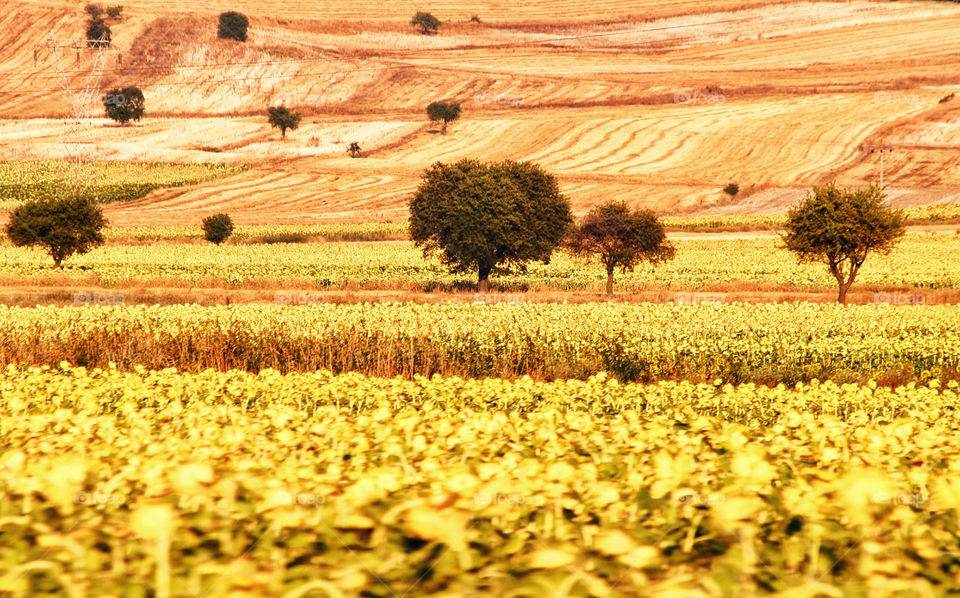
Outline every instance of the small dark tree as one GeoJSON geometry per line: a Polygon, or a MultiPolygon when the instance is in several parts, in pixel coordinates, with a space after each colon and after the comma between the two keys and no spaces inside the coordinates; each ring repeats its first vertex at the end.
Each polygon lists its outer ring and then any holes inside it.
{"type": "Polygon", "coordinates": [[[36,200],[25,203],[15,209],[6,230],[10,239],[16,246],[39,245],[45,247],[54,262],[54,267],[60,268],[63,260],[74,254],[82,254],[103,243],[102,230],[106,223],[99,205],[91,198],[76,197],[72,198],[36,200]]]}
{"type": "Polygon", "coordinates": [[[206,218],[205,217],[202,223],[206,240],[218,245],[231,236],[234,228],[231,218],[226,214],[217,214],[206,218]]]}
{"type": "Polygon", "coordinates": [[[219,15],[218,37],[222,39],[231,39],[243,42],[247,41],[247,33],[249,25],[249,21],[247,17],[240,13],[231,11],[222,13],[219,15]]]}
{"type": "Polygon", "coordinates": [[[446,134],[448,123],[457,120],[461,113],[461,107],[459,103],[433,102],[427,106],[427,114],[431,122],[442,121],[442,128],[441,133],[446,134]]]}
{"type": "Polygon", "coordinates": [[[87,13],[91,20],[101,19],[104,13],[104,8],[99,4],[93,3],[89,3],[84,6],[84,11],[87,13]]]}
{"type": "Polygon", "coordinates": [[[123,6],[121,5],[118,5],[107,8],[106,12],[109,17],[114,20],[119,20],[122,18],[123,6]]]}
{"type": "Polygon", "coordinates": [[[510,162],[486,164],[473,160],[462,160],[452,165],[436,163],[425,172],[410,205],[410,233],[417,246],[423,248],[425,254],[437,252],[445,265],[458,272],[477,272],[479,292],[488,292],[490,272],[499,267],[523,267],[530,261],[548,262],[552,252],[563,238],[572,222],[568,200],[560,194],[555,178],[534,164],[510,162]]]}
{"type": "Polygon", "coordinates": [[[130,120],[139,121],[144,116],[145,102],[142,91],[136,87],[127,87],[122,89],[114,89],[104,96],[103,101],[107,116],[115,121],[124,125],[128,124],[130,120]]]}
{"type": "Polygon", "coordinates": [[[283,106],[278,107],[270,107],[268,110],[268,117],[272,128],[281,128],[282,138],[285,138],[286,130],[288,129],[293,130],[297,129],[301,120],[301,114],[290,110],[283,106]]]}
{"type": "Polygon", "coordinates": [[[88,47],[108,47],[111,45],[112,35],[110,28],[102,18],[93,18],[89,21],[86,33],[87,43],[88,47]]]}
{"type": "Polygon", "coordinates": [[[733,197],[738,194],[740,189],[738,184],[732,182],[727,185],[723,188],[724,193],[733,197]]]}
{"type": "Polygon", "coordinates": [[[426,12],[418,11],[411,20],[411,25],[420,27],[421,34],[425,35],[430,34],[436,34],[438,29],[442,24],[442,22],[431,14],[426,12]]]}
{"type": "Polygon", "coordinates": [[[574,230],[565,243],[576,255],[598,255],[607,272],[606,294],[613,296],[614,270],[619,267],[623,273],[631,270],[643,260],[656,264],[671,259],[675,253],[675,249],[666,238],[665,227],[651,211],[631,211],[624,202],[607,202],[593,209],[574,230]]]}
{"type": "Polygon", "coordinates": [[[870,252],[888,253],[905,232],[904,216],[901,211],[890,209],[885,203],[885,192],[877,186],[854,190],[842,189],[831,183],[821,187],[816,186],[801,203],[789,211],[783,240],[787,249],[797,254],[800,262],[817,262],[826,264],[839,286],[838,302],[845,305],[847,293],[870,252]]]}
{"type": "Polygon", "coordinates": [[[356,158],[361,155],[361,148],[358,142],[351,142],[347,150],[347,151],[351,157],[356,158]]]}

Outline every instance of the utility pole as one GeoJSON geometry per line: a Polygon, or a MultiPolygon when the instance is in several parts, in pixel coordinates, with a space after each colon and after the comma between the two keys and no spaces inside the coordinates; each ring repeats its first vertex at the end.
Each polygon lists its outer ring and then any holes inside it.
{"type": "Polygon", "coordinates": [[[881,150],[880,155],[880,188],[883,189],[884,167],[884,160],[885,152],[881,150]]]}
{"type": "Polygon", "coordinates": [[[892,148],[878,147],[880,148],[874,148],[870,150],[871,154],[875,153],[879,153],[880,158],[880,162],[879,185],[882,190],[884,183],[885,154],[892,152],[892,148]]]}

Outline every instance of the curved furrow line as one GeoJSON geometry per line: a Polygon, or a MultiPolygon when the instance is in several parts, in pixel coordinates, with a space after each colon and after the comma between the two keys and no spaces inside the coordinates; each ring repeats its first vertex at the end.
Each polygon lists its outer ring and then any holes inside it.
{"type": "Polygon", "coordinates": [[[577,145],[579,152],[573,155],[554,161],[553,165],[557,168],[564,171],[576,171],[586,169],[602,158],[615,155],[617,148],[610,146],[610,140],[633,124],[630,120],[618,121],[607,121],[593,127],[588,127],[590,123],[583,123],[577,145]],[[589,140],[595,138],[594,142],[589,140]]]}

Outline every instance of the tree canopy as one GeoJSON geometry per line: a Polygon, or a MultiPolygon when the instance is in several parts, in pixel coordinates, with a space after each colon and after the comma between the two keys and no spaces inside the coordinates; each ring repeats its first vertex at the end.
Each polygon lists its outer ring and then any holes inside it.
{"type": "Polygon", "coordinates": [[[106,94],[103,99],[106,115],[113,120],[125,124],[132,120],[139,121],[143,117],[145,108],[145,99],[143,93],[139,88],[131,86],[120,89],[115,89],[106,94]]]}
{"type": "Polygon", "coordinates": [[[110,28],[102,17],[92,18],[89,20],[86,35],[87,43],[88,47],[110,47],[112,40],[112,33],[110,28]]]}
{"type": "Polygon", "coordinates": [[[446,134],[448,123],[458,119],[461,113],[461,104],[452,102],[433,102],[427,106],[427,114],[431,122],[442,121],[442,129],[441,133],[446,134]]]}
{"type": "Polygon", "coordinates": [[[530,261],[548,262],[553,251],[566,234],[572,222],[568,200],[560,193],[555,178],[535,164],[509,161],[489,164],[473,160],[462,160],[454,164],[436,163],[426,170],[410,205],[410,229],[413,240],[426,254],[437,253],[443,263],[455,271],[473,271],[477,273],[480,292],[489,290],[489,275],[497,268],[523,267],[530,261]]]}
{"type": "Polygon", "coordinates": [[[586,215],[567,240],[567,246],[577,255],[598,255],[607,272],[606,293],[613,295],[614,272],[617,267],[624,272],[630,271],[641,261],[659,263],[672,258],[676,250],[667,239],[663,225],[653,213],[647,210],[631,211],[625,203],[610,201],[598,206],[586,215]]]}
{"type": "Polygon", "coordinates": [[[421,34],[436,34],[438,29],[442,24],[442,22],[431,14],[426,12],[418,11],[411,20],[411,24],[420,28],[421,34]]]}
{"type": "Polygon", "coordinates": [[[54,267],[60,267],[63,260],[74,254],[82,254],[103,243],[102,230],[106,223],[100,207],[94,199],[85,197],[69,197],[67,198],[36,200],[25,203],[15,209],[6,230],[11,241],[17,246],[39,245],[46,249],[54,261],[54,267]]]}
{"type": "Polygon", "coordinates": [[[249,21],[247,17],[239,12],[230,11],[219,14],[218,33],[218,37],[222,39],[231,39],[242,42],[247,41],[247,33],[249,25],[249,21]]]}
{"type": "Polygon", "coordinates": [[[830,183],[823,186],[815,186],[803,201],[788,212],[786,230],[782,238],[787,249],[795,253],[801,262],[816,262],[825,264],[839,284],[838,302],[846,304],[846,296],[869,253],[888,253],[905,232],[904,213],[886,206],[884,190],[877,185],[859,189],[845,189],[830,183]]]}
{"type": "Polygon", "coordinates": [[[204,218],[202,222],[202,227],[204,231],[204,236],[206,240],[218,245],[220,244],[232,235],[234,228],[233,222],[229,215],[221,213],[204,218]]]}
{"type": "Polygon", "coordinates": [[[296,130],[301,122],[301,114],[290,110],[283,106],[271,107],[268,110],[268,118],[272,128],[281,128],[282,137],[285,138],[286,130],[296,130]]]}

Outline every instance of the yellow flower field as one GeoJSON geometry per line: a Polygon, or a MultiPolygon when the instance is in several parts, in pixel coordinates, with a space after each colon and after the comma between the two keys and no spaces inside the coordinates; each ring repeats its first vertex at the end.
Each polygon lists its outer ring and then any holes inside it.
{"type": "MultiPolygon", "coordinates": [[[[395,240],[409,238],[408,225],[404,222],[385,223],[297,225],[293,224],[265,225],[240,225],[236,227],[232,239],[242,241],[253,240],[267,236],[296,235],[311,238],[334,240],[395,240]]],[[[730,229],[759,230],[781,228],[786,220],[783,214],[768,215],[698,216],[662,217],[661,221],[668,229],[705,231],[730,229]]],[[[199,240],[203,239],[203,232],[199,222],[193,225],[134,227],[108,227],[105,231],[105,238],[111,242],[130,242],[182,240],[186,239],[199,240]]],[[[960,221],[960,204],[932,204],[904,209],[908,222],[913,224],[951,222],[960,221]]]]}
{"type": "MultiPolygon", "coordinates": [[[[476,275],[450,273],[435,259],[427,259],[409,241],[223,245],[188,243],[164,243],[152,245],[107,245],[64,261],[64,270],[54,274],[91,278],[109,286],[140,280],[238,285],[264,281],[283,282],[317,288],[400,288],[420,290],[467,287],[476,283],[476,275]]],[[[697,289],[703,286],[742,281],[806,288],[833,288],[837,284],[822,265],[798,265],[794,256],[782,247],[776,238],[677,240],[677,258],[655,268],[645,264],[625,275],[618,274],[617,288],[623,290],[676,287],[697,289]]],[[[960,235],[909,234],[891,256],[870,256],[858,279],[858,283],[929,288],[960,287],[960,235]]],[[[542,288],[566,290],[602,290],[605,277],[602,266],[558,252],[549,265],[531,264],[527,271],[492,276],[493,284],[509,291],[542,288]]],[[[40,248],[18,248],[0,245],[0,275],[35,278],[37,282],[54,273],[49,257],[40,248]]]]}
{"type": "MultiPolygon", "coordinates": [[[[742,215],[732,215],[677,217],[666,217],[661,220],[669,228],[702,230],[719,229],[770,229],[783,227],[786,221],[786,214],[756,215],[751,213],[742,215]]],[[[908,224],[956,223],[960,218],[960,203],[948,203],[946,204],[930,204],[902,209],[908,224]]]]}
{"type": "MultiPolygon", "coordinates": [[[[333,241],[396,240],[409,238],[408,229],[406,223],[365,223],[361,224],[275,225],[236,225],[230,241],[253,242],[263,239],[290,237],[301,237],[307,240],[319,239],[333,241]]],[[[104,236],[107,242],[134,242],[157,241],[203,240],[204,233],[200,222],[195,225],[132,227],[108,227],[104,229],[104,236]]]]}
{"type": "Polygon", "coordinates": [[[942,596],[960,584],[960,399],[956,384],[883,388],[828,383],[775,388],[683,383],[621,384],[600,376],[587,381],[541,382],[449,378],[381,379],[321,372],[305,374],[94,370],[67,368],[20,369],[12,366],[0,373],[0,538],[0,593],[16,596],[376,596],[744,596],[942,596]]]}
{"type": "Polygon", "coordinates": [[[23,201],[47,199],[61,196],[69,190],[79,189],[103,203],[136,199],[144,196],[154,189],[190,185],[232,175],[243,171],[246,167],[212,163],[145,163],[110,161],[28,160],[0,161],[0,210],[13,210],[23,201]]]}
{"type": "MultiPolygon", "coordinates": [[[[95,305],[72,307],[0,308],[0,363],[54,364],[63,360],[82,365],[131,367],[138,364],[157,369],[172,366],[187,370],[239,368],[254,371],[271,367],[285,371],[357,371],[384,376],[442,373],[483,377],[585,378],[602,371],[630,380],[686,379],[755,382],[801,381],[815,378],[864,383],[870,376],[893,375],[900,381],[956,377],[960,359],[960,306],[841,306],[834,304],[578,304],[537,303],[515,304],[333,304],[308,296],[314,305],[168,306],[95,305]]],[[[278,297],[285,303],[299,302],[299,295],[281,292],[278,297]]]]}
{"type": "MultiPolygon", "coordinates": [[[[273,235],[297,235],[334,240],[357,240],[408,239],[408,225],[404,222],[386,223],[297,225],[293,224],[269,225],[240,225],[235,228],[233,239],[244,240],[273,235]]],[[[785,221],[785,214],[765,215],[683,216],[664,217],[660,219],[668,229],[700,231],[723,230],[761,230],[782,228],[785,221]]],[[[156,241],[190,239],[200,240],[204,236],[199,222],[195,225],[136,227],[111,227],[104,230],[108,241],[156,241]]],[[[920,224],[951,223],[960,220],[960,204],[931,204],[904,209],[908,224],[920,224]]]]}

